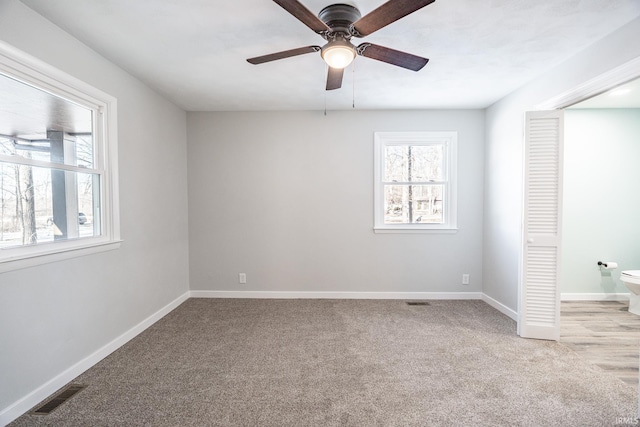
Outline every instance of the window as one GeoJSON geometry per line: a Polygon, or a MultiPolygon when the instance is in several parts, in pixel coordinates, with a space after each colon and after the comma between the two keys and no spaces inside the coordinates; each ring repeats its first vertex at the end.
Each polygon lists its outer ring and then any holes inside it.
{"type": "Polygon", "coordinates": [[[0,272],[32,265],[117,247],[119,243],[119,228],[117,194],[115,99],[31,57],[4,44],[0,45],[0,272]]]}
{"type": "Polygon", "coordinates": [[[454,232],[456,228],[456,164],[457,132],[375,132],[375,199],[374,231],[379,232],[454,232]]]}

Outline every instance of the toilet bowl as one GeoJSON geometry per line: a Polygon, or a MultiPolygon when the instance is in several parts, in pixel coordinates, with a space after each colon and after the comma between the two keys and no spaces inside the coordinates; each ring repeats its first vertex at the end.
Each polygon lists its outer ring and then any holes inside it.
{"type": "Polygon", "coordinates": [[[629,312],[640,316],[640,270],[631,270],[627,271],[621,271],[620,279],[631,292],[629,302],[629,312]]]}

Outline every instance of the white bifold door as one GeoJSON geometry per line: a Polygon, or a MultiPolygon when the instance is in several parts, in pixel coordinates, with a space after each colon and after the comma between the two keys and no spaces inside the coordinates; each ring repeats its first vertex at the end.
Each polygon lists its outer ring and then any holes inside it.
{"type": "Polygon", "coordinates": [[[526,112],[524,168],[523,248],[521,264],[518,332],[521,337],[540,339],[558,340],[560,336],[560,292],[559,285],[562,206],[563,134],[563,110],[526,112]]]}

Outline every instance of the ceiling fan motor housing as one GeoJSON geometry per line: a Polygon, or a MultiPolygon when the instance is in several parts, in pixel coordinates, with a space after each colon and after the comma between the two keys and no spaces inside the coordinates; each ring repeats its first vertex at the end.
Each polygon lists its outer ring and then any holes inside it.
{"type": "Polygon", "coordinates": [[[334,4],[324,8],[319,12],[318,17],[330,28],[333,33],[343,33],[346,38],[350,38],[351,34],[350,26],[361,18],[361,13],[356,7],[346,4],[334,4]]]}

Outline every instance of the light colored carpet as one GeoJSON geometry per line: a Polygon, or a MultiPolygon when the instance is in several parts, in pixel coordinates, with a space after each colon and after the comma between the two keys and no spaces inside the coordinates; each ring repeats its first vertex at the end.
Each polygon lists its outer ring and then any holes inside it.
{"type": "Polygon", "coordinates": [[[480,301],[430,301],[430,306],[409,306],[402,301],[376,300],[241,300],[191,299],[74,381],[89,386],[48,416],[24,415],[11,425],[90,426],[341,426],[614,426],[625,417],[636,417],[638,391],[583,359],[563,344],[517,338],[513,321],[480,301]]]}

